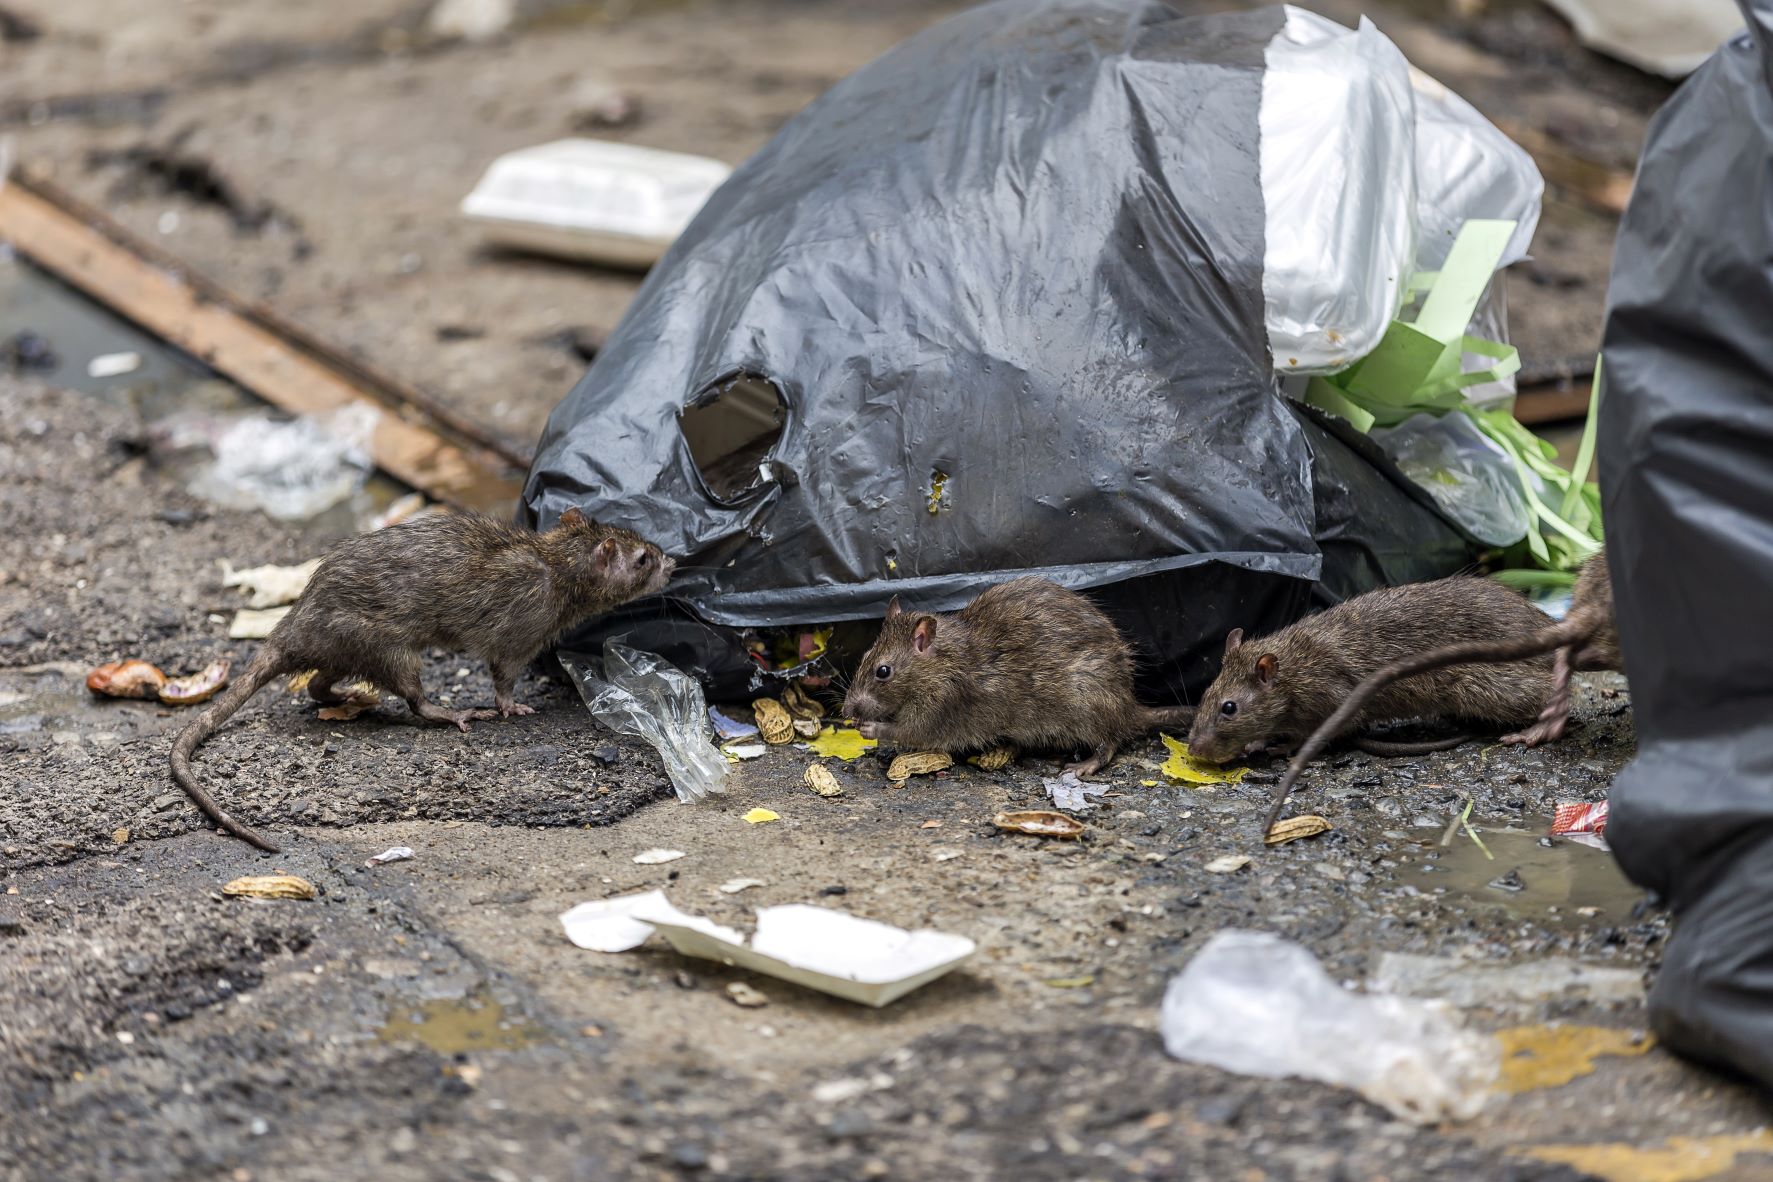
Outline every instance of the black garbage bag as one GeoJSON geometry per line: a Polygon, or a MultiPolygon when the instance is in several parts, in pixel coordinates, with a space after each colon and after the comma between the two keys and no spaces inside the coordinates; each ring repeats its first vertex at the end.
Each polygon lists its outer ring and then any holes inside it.
{"type": "Polygon", "coordinates": [[[1649,1001],[1653,1027],[1671,1049],[1773,1082],[1773,532],[1773,236],[1773,0],[1740,0],[1751,31],[1728,43],[1681,87],[1652,123],[1616,251],[1605,334],[1599,457],[1619,628],[1636,711],[1639,752],[1612,788],[1608,839],[1628,876],[1666,899],[1677,920],[1649,1001]]]}
{"type": "MultiPolygon", "coordinates": [[[[1257,149],[1264,48],[1283,23],[1282,9],[1184,18],[1150,0],[1004,0],[936,25],[843,81],[794,119],[716,193],[652,273],[588,373],[552,415],[527,482],[523,515],[545,529],[569,506],[648,535],[681,561],[673,602],[718,629],[879,618],[893,594],[927,610],[956,609],[989,585],[1025,573],[1088,589],[1143,648],[1145,682],[1181,695],[1208,681],[1229,628],[1278,628],[1308,608],[1381,584],[1447,575],[1470,559],[1469,544],[1366,440],[1279,397],[1263,322],[1264,211],[1257,149]]],[[[745,666],[712,650],[693,666],[718,697],[735,689],[711,671],[745,666]]],[[[647,618],[618,622],[638,647],[648,647],[647,618]]]]}

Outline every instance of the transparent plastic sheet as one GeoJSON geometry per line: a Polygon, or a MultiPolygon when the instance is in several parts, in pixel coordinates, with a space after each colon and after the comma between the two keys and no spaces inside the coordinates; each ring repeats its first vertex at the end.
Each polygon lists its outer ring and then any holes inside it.
{"type": "Polygon", "coordinates": [[[1464,414],[1453,413],[1439,416],[1420,413],[1391,428],[1374,428],[1369,434],[1403,473],[1422,488],[1445,514],[1480,542],[1492,546],[1509,546],[1524,538],[1531,518],[1517,471],[1509,457],[1464,414]]]}
{"type": "Polygon", "coordinates": [[[216,460],[195,479],[190,490],[201,498],[236,509],[257,509],[278,520],[295,521],[311,518],[354,495],[364,484],[372,467],[369,444],[380,416],[374,408],[355,403],[323,416],[307,416],[283,422],[261,414],[239,419],[211,443],[216,460]]]}
{"type": "Polygon", "coordinates": [[[1167,1051],[1176,1058],[1262,1078],[1301,1077],[1353,1088],[1398,1117],[1423,1124],[1472,1118],[1483,1108],[1501,1068],[1496,1040],[1466,1031],[1444,1004],[1344,989],[1331,979],[1308,949],[1271,934],[1227,929],[1214,935],[1167,987],[1162,1005],[1161,1028],[1167,1051]]]}
{"type": "Polygon", "coordinates": [[[723,792],[729,764],[709,738],[707,707],[699,681],[650,653],[638,651],[611,639],[604,643],[601,666],[583,653],[560,652],[559,659],[596,720],[618,733],[643,739],[658,750],[679,799],[686,803],[700,800],[712,793],[723,792]]]}

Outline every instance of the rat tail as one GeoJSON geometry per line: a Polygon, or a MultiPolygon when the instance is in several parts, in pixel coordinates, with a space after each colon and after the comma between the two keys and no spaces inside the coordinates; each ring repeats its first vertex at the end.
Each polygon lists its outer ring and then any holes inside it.
{"type": "Polygon", "coordinates": [[[255,831],[232,818],[196,781],[189,762],[197,747],[209,738],[263,686],[285,671],[283,656],[274,646],[266,645],[241,677],[220,694],[206,710],[179,733],[172,746],[170,763],[173,779],[212,821],[227,832],[265,851],[276,853],[280,849],[255,831]]]}
{"type": "Polygon", "coordinates": [[[1141,734],[1164,729],[1181,730],[1184,734],[1192,724],[1197,709],[1192,706],[1178,706],[1176,707],[1142,707],[1141,734]]]}
{"type": "Polygon", "coordinates": [[[1449,666],[1469,662],[1500,663],[1519,660],[1553,651],[1573,643],[1592,630],[1592,621],[1573,614],[1557,624],[1511,639],[1470,641],[1451,644],[1396,660],[1368,675],[1297,750],[1277,790],[1276,797],[1261,832],[1265,835],[1272,830],[1292,788],[1306,765],[1336,736],[1344,731],[1371,698],[1394,681],[1449,666]]]}

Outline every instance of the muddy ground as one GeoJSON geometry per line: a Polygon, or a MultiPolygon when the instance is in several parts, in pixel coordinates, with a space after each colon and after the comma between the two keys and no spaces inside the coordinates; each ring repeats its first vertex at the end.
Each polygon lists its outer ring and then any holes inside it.
{"type": "MultiPolygon", "coordinates": [[[[5,330],[50,329],[64,356],[45,382],[0,381],[0,1178],[513,1179],[640,1177],[1365,1179],[1754,1178],[1770,1169],[1764,1110],[1747,1094],[1648,1045],[1641,996],[1474,1000],[1466,1020],[1523,1048],[1493,1109],[1469,1125],[1419,1130],[1349,1093],[1308,1082],[1254,1080],[1168,1059],[1156,1031],[1164,984],[1217,929],[1254,927],[1304,942],[1338,980],[1361,982],[1390,951],[1507,965],[1557,957],[1650,974],[1667,925],[1595,849],[1539,839],[1556,802],[1599,799],[1632,750],[1630,694],[1618,677],[1585,682],[1571,739],[1536,753],[1472,744],[1417,761],[1338,756],[1310,778],[1308,800],[1336,829],[1272,851],[1254,840],[1274,771],[1203,790],[1162,782],[1156,739],[1123,756],[1082,843],[1003,836],[991,814],[1043,801],[1040,761],[888,787],[877,755],[834,765],[847,795],[824,801],[799,783],[810,754],[788,747],[737,768],[725,800],[680,806],[651,750],[597,729],[570,687],[532,675],[518,691],[539,713],[458,733],[417,726],[397,706],[327,724],[302,697],[269,688],[199,757],[199,771],[229,808],[285,843],[274,857],[209,832],[164,771],[175,714],[142,704],[92,701],[80,684],[91,664],[138,655],[180,672],[254,646],[225,639],[238,594],[219,585],[220,567],[311,558],[354,517],[288,526],[193,499],[185,471],[148,453],[148,425],[180,400],[234,405],[232,395],[27,275],[0,284],[5,330]],[[652,946],[612,956],[572,948],[556,917],[574,903],[656,886],[683,907],[743,927],[753,906],[806,901],[972,937],[980,950],[961,970],[878,1012],[652,946]],[[253,903],[220,896],[228,879],[276,869],[312,880],[318,900],[253,903]],[[84,380],[87,355],[140,346],[145,371],[115,380],[84,380]],[[768,1005],[741,1009],[726,993],[738,981],[764,992],[768,1005]],[[367,869],[369,854],[411,845],[414,860],[367,869]],[[655,845],[687,851],[666,866],[631,861],[655,845]],[[1466,804],[1486,850],[1450,825],[1466,804]],[[1204,867],[1237,852],[1253,862],[1228,875],[1204,867]],[[715,889],[738,876],[765,883],[736,896],[715,889]],[[751,826],[740,815],[758,805],[782,819],[751,826]]],[[[614,326],[637,278],[486,251],[452,211],[494,154],[573,132],[578,91],[610,85],[639,99],[639,121],[593,134],[739,161],[829,83],[953,7],[942,3],[524,3],[513,33],[484,47],[429,44],[419,3],[323,5],[193,1],[146,18],[117,0],[15,4],[41,35],[0,41],[0,112],[19,156],[226,284],[445,398],[521,447],[584,366],[571,344],[614,326]],[[230,186],[166,184],[166,160],[198,161],[230,186]]],[[[1535,3],[1368,6],[1413,59],[1480,105],[1602,163],[1628,167],[1663,85],[1585,53],[1535,3]]],[[[1574,368],[1595,351],[1612,222],[1554,191],[1536,250],[1510,291],[1528,369],[1574,368]]],[[[459,704],[491,699],[484,669],[436,653],[426,681],[459,704]]]]}

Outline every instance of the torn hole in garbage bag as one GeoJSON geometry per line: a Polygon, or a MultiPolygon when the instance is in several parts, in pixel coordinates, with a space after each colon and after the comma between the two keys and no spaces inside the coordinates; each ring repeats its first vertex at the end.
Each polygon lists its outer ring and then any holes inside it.
{"type": "Polygon", "coordinates": [[[742,501],[771,483],[794,483],[784,467],[770,458],[781,439],[787,415],[787,403],[779,386],[767,377],[743,371],[727,375],[706,386],[678,415],[679,428],[710,497],[726,505],[742,501]]]}

